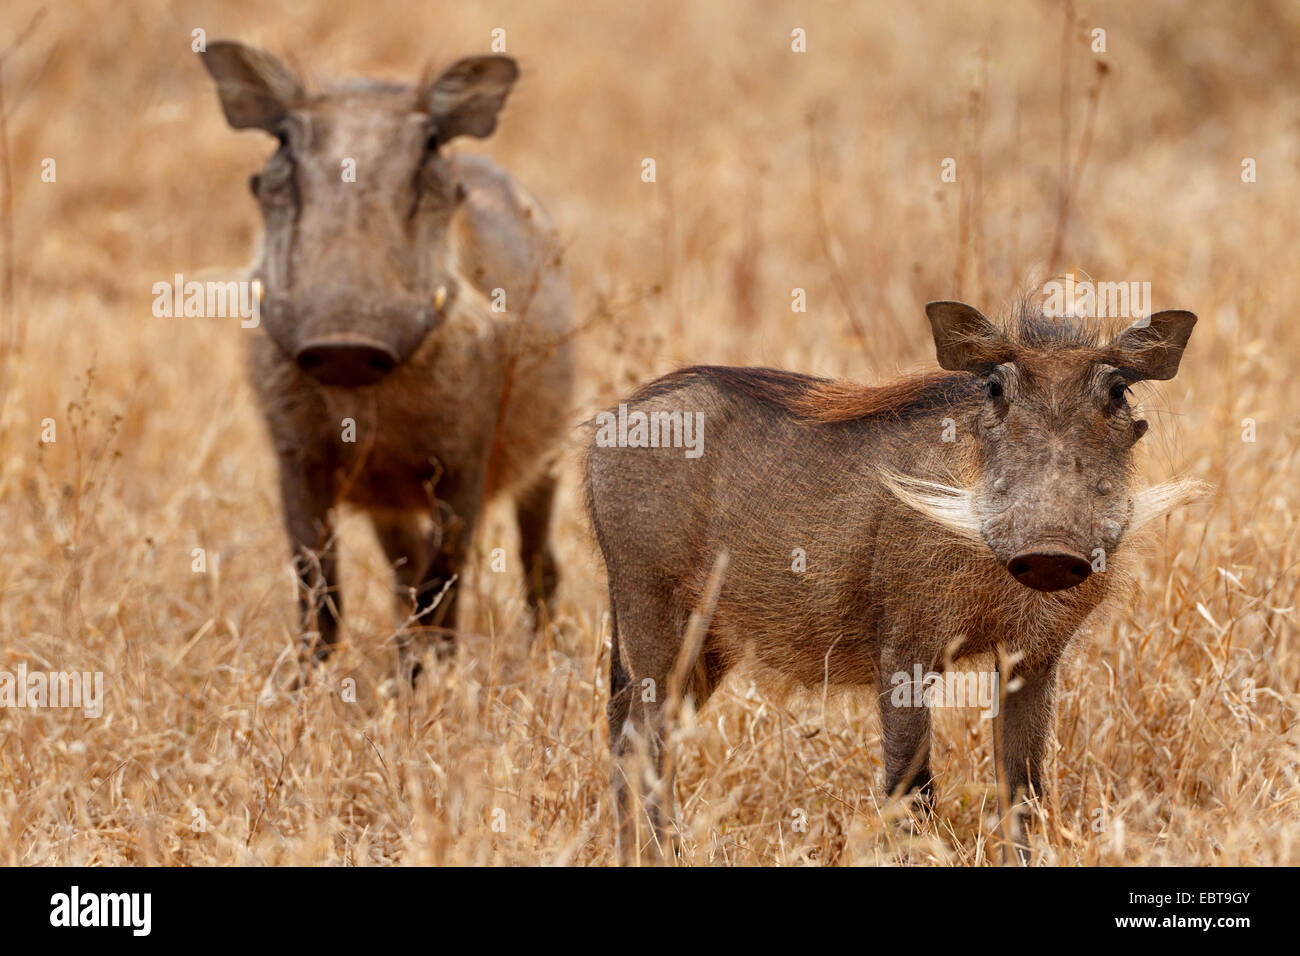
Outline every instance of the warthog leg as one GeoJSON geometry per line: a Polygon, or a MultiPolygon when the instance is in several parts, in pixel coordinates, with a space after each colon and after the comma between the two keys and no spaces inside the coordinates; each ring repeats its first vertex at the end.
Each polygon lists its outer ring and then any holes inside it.
{"type": "Polygon", "coordinates": [[[336,540],[332,514],[333,502],[333,480],[331,470],[323,466],[310,466],[296,460],[282,458],[280,462],[280,482],[285,521],[299,583],[299,599],[302,627],[302,638],[306,651],[320,661],[327,657],[336,641],[341,617],[341,596],[338,589],[336,540]]]}
{"type": "Polygon", "coordinates": [[[526,595],[536,623],[541,623],[541,610],[544,606],[548,617],[553,614],[553,604],[558,581],[557,564],[549,542],[549,529],[556,486],[556,476],[548,472],[520,495],[516,502],[516,513],[520,536],[520,545],[526,595]]]}

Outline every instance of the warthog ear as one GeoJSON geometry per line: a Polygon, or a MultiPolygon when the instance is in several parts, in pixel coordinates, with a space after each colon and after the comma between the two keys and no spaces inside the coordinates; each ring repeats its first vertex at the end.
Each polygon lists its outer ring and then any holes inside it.
{"type": "Polygon", "coordinates": [[[301,103],[305,95],[302,85],[293,72],[276,58],[259,49],[231,41],[213,41],[200,54],[205,66],[216,82],[219,97],[229,125],[237,129],[254,127],[276,134],[285,113],[301,103]]]}
{"type": "Polygon", "coordinates": [[[985,374],[995,366],[1011,359],[1015,353],[1012,345],[1002,334],[978,309],[963,303],[952,301],[937,301],[926,304],[926,312],[931,324],[939,365],[946,370],[985,374]]]}
{"type": "Polygon", "coordinates": [[[1107,362],[1140,379],[1159,380],[1172,379],[1177,373],[1182,355],[1197,319],[1193,313],[1183,310],[1168,310],[1155,313],[1148,318],[1140,319],[1119,335],[1106,347],[1110,354],[1107,362]]]}
{"type": "Polygon", "coordinates": [[[488,136],[495,128],[497,116],[518,75],[518,68],[513,58],[502,56],[477,56],[459,59],[429,85],[421,95],[421,103],[435,120],[437,141],[444,142],[459,135],[469,135],[481,138],[488,136]]]}

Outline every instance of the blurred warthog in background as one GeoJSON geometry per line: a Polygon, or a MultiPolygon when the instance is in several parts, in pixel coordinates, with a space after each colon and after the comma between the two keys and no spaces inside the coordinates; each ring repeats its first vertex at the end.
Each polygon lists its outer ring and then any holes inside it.
{"type": "Polygon", "coordinates": [[[231,127],[264,130],[280,144],[250,185],[263,213],[265,233],[253,275],[262,292],[262,331],[251,333],[250,372],[278,454],[283,508],[300,580],[304,638],[319,657],[331,650],[341,618],[333,511],[344,500],[368,511],[413,620],[448,646],[456,626],[457,581],[485,498],[504,492],[515,497],[530,604],[536,609],[554,595],[557,577],[548,537],[554,485],[551,456],[566,422],[572,377],[570,296],[553,227],[536,201],[497,166],[481,158],[447,155],[446,144],[458,136],[488,137],[518,73],[514,60],[499,55],[462,58],[429,82],[412,87],[363,80],[309,93],[288,66],[264,52],[235,42],[212,42],[202,54],[231,127]]]}

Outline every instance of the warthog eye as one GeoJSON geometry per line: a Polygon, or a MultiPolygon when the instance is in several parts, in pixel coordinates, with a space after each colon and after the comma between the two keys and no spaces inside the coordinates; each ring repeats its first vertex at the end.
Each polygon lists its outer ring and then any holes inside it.
{"type": "Polygon", "coordinates": [[[1117,383],[1110,388],[1110,398],[1118,404],[1124,404],[1126,394],[1129,390],[1128,384],[1123,383],[1117,383]]]}
{"type": "Polygon", "coordinates": [[[995,399],[1000,397],[1005,393],[1002,384],[998,381],[994,379],[989,381],[987,384],[988,396],[995,399]]]}

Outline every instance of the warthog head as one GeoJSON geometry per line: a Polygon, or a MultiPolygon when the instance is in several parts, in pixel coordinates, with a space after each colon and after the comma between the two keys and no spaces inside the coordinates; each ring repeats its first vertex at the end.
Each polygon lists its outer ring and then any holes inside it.
{"type": "Polygon", "coordinates": [[[258,128],[277,138],[280,146],[250,183],[263,213],[265,234],[258,276],[263,288],[263,324],[280,349],[304,371],[325,384],[348,387],[375,383],[409,357],[441,319],[457,291],[447,252],[447,228],[464,192],[451,175],[441,146],[457,135],[489,136],[518,72],[513,60],[496,55],[461,59],[420,89],[359,81],[325,93],[309,94],[290,69],[268,53],[233,42],[212,42],[201,56],[216,83],[223,110],[232,128],[258,128]]]}
{"type": "Polygon", "coordinates": [[[1082,326],[1050,322],[1035,312],[1023,310],[1018,327],[1004,333],[970,305],[944,301],[926,306],[942,368],[969,373],[983,380],[982,400],[971,422],[981,478],[970,491],[968,520],[1002,565],[1022,584],[1041,591],[1056,591],[1078,585],[1090,576],[1098,559],[1114,551],[1126,532],[1164,504],[1162,485],[1134,496],[1130,489],[1133,447],[1146,431],[1149,423],[1136,417],[1128,401],[1129,385],[1142,380],[1173,379],[1197,317],[1186,311],[1161,311],[1141,320],[1105,344],[1082,326]]]}

